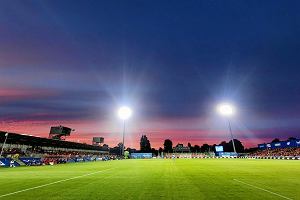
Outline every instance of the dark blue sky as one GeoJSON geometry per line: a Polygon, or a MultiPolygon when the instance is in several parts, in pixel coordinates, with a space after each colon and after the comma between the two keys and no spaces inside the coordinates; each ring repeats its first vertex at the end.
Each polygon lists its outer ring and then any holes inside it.
{"type": "Polygon", "coordinates": [[[198,143],[206,139],[213,142],[228,138],[226,134],[215,133],[219,131],[226,133],[226,125],[215,116],[215,106],[218,102],[229,101],[237,106],[238,114],[233,122],[236,134],[245,141],[253,139],[253,143],[275,137],[285,138],[300,135],[300,86],[299,82],[300,68],[300,1],[229,1],[106,1],[58,1],[0,1],[0,116],[3,128],[44,135],[49,126],[62,123],[76,126],[78,135],[98,134],[113,138],[118,138],[119,124],[114,115],[115,110],[119,105],[127,104],[133,107],[135,116],[129,129],[134,134],[139,135],[142,131],[152,135],[153,141],[161,141],[166,138],[182,141],[192,140],[198,143]],[[193,131],[193,137],[189,136],[189,131],[193,131]]]}

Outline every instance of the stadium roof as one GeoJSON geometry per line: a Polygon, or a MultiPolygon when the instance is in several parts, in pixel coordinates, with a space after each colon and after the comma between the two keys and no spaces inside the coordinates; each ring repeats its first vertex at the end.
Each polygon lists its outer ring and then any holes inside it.
{"type": "MultiPolygon", "coordinates": [[[[6,143],[9,144],[13,144],[28,145],[32,146],[49,147],[63,148],[76,149],[90,150],[103,151],[107,151],[109,150],[98,146],[95,146],[87,144],[73,142],[67,141],[63,141],[45,138],[30,135],[13,133],[9,133],[6,143]]],[[[0,131],[0,143],[4,143],[5,137],[6,132],[2,131],[0,131]]]]}

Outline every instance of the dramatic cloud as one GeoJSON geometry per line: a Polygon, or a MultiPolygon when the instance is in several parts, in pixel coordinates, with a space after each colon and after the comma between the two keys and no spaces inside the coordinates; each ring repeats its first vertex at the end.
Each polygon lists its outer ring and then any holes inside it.
{"type": "Polygon", "coordinates": [[[0,2],[0,111],[1,129],[17,132],[47,136],[50,126],[61,124],[77,129],[70,140],[89,142],[94,135],[104,136],[108,144],[115,145],[120,141],[120,123],[115,114],[117,107],[124,104],[132,106],[134,113],[128,124],[127,144],[137,147],[141,134],[146,133],[155,147],[161,146],[164,139],[171,138],[175,143],[179,142],[196,144],[201,143],[217,143],[228,139],[227,123],[215,113],[215,105],[223,100],[235,103],[238,111],[232,122],[235,135],[249,147],[277,136],[284,139],[290,136],[298,137],[300,113],[299,54],[300,40],[298,2],[276,2],[198,1],[179,2],[155,1],[149,2],[133,1],[129,3],[122,1],[80,1],[76,2],[70,1],[19,1],[9,2],[0,2]]]}

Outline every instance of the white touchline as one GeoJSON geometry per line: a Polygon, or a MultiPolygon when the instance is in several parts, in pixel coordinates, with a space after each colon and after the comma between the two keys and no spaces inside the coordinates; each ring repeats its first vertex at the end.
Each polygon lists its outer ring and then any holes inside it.
{"type": "Polygon", "coordinates": [[[87,176],[88,176],[99,173],[110,170],[114,169],[112,168],[108,169],[106,169],[104,170],[98,171],[91,173],[86,174],[74,177],[61,180],[45,184],[38,186],[25,189],[14,192],[9,193],[2,195],[0,195],[0,198],[12,195],[23,192],[36,189],[51,185],[58,183],[59,183],[75,179],[80,178],[87,176]]]}
{"type": "Polygon", "coordinates": [[[294,200],[292,199],[287,197],[271,191],[258,187],[247,183],[236,179],[232,179],[235,181],[251,187],[264,191],[280,197],[285,198],[283,199],[294,200]]]}

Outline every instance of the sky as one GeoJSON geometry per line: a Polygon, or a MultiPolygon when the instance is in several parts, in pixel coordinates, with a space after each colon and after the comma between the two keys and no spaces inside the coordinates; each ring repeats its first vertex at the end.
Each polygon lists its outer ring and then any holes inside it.
{"type": "Polygon", "coordinates": [[[216,112],[216,106],[221,102],[228,102],[236,106],[236,114],[230,118],[234,136],[247,147],[255,147],[258,143],[269,142],[275,138],[300,137],[300,85],[299,81],[300,69],[300,1],[270,0],[227,0],[179,1],[157,0],[149,1],[131,0],[89,1],[83,0],[19,1],[0,0],[0,130],[47,137],[51,126],[62,125],[74,128],[70,141],[91,143],[93,136],[103,136],[107,144],[114,146],[122,140],[122,122],[117,116],[117,108],[125,104],[133,109],[133,115],[126,123],[125,146],[139,148],[139,140],[142,134],[146,134],[153,148],[162,147],[164,139],[171,139],[174,144],[217,144],[230,138],[226,119],[216,112]]]}

